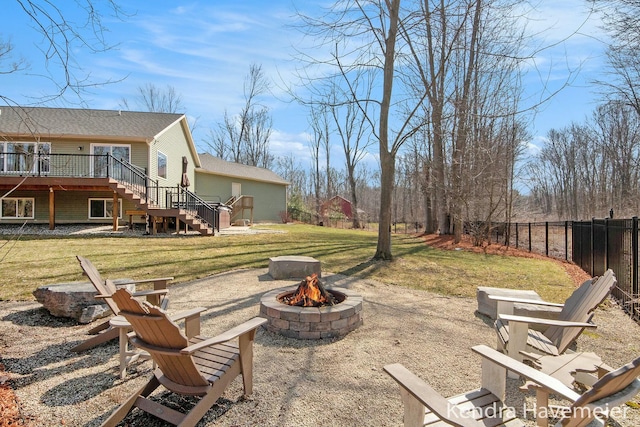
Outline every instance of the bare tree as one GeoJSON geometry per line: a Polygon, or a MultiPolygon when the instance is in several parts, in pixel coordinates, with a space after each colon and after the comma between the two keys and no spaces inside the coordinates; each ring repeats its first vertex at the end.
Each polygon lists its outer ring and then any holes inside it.
{"type": "Polygon", "coordinates": [[[544,215],[553,216],[563,220],[570,219],[587,219],[597,216],[605,216],[611,208],[621,216],[631,216],[636,214],[639,207],[640,191],[640,118],[632,107],[623,102],[608,102],[597,107],[584,124],[574,123],[562,129],[552,129],[549,133],[547,142],[533,162],[529,166],[529,174],[533,183],[532,190],[535,205],[544,215]]]}
{"type": "MultiPolygon", "coordinates": [[[[320,160],[321,148],[325,147],[326,150],[330,146],[329,141],[330,137],[329,132],[327,107],[323,104],[310,103],[310,107],[309,124],[312,130],[312,135],[309,141],[309,145],[311,153],[312,164],[311,171],[312,176],[315,211],[316,215],[319,217],[321,209],[322,191],[320,160]]],[[[329,177],[329,172],[327,168],[327,177],[329,177]]]]}
{"type": "MultiPolygon", "coordinates": [[[[159,87],[152,83],[148,83],[143,86],[138,86],[138,92],[134,100],[135,108],[144,111],[153,112],[176,113],[182,112],[185,109],[183,103],[181,95],[177,93],[173,86],[167,85],[164,89],[159,87]]],[[[122,98],[120,104],[125,109],[131,109],[130,103],[126,98],[122,98]]]]}
{"type": "MultiPolygon", "coordinates": [[[[115,0],[79,0],[75,2],[53,2],[49,0],[15,0],[19,7],[30,20],[31,28],[42,35],[43,41],[38,47],[42,53],[41,58],[47,74],[42,76],[49,80],[51,87],[48,93],[33,97],[35,103],[45,103],[72,94],[81,102],[86,89],[113,81],[96,81],[91,78],[90,72],[84,71],[76,56],[78,51],[88,51],[94,53],[106,52],[114,47],[106,38],[108,31],[104,21],[107,16],[120,19],[126,15],[115,0]],[[71,7],[79,18],[72,21],[67,18],[71,7]]],[[[9,40],[0,41],[0,64],[2,68],[0,74],[13,73],[28,69],[30,65],[19,54],[19,59],[11,60],[12,55],[17,53],[13,51],[13,46],[9,40]]],[[[9,104],[14,103],[0,92],[0,98],[9,104]]]]}
{"type": "Polygon", "coordinates": [[[358,199],[356,173],[356,168],[367,153],[367,149],[374,143],[370,137],[369,124],[366,119],[368,112],[368,102],[372,89],[373,81],[355,78],[351,88],[354,92],[363,94],[363,101],[358,104],[351,102],[351,93],[343,91],[335,82],[331,86],[329,96],[330,100],[330,110],[333,121],[334,128],[341,142],[345,158],[346,180],[349,185],[349,191],[352,207],[352,227],[356,229],[360,228],[360,222],[358,214],[358,199]],[[357,86],[362,83],[367,84],[366,88],[361,91],[357,86]]]}
{"type": "Polygon", "coordinates": [[[608,48],[607,56],[608,62],[607,79],[596,81],[605,88],[602,93],[606,100],[623,101],[627,105],[632,107],[640,116],[640,58],[637,53],[640,48],[640,2],[636,0],[590,0],[596,7],[600,7],[603,14],[604,29],[611,35],[612,41],[608,48]]]}
{"type": "MultiPolygon", "coordinates": [[[[410,13],[401,9],[399,0],[382,1],[376,0],[350,0],[335,2],[329,13],[321,19],[302,16],[304,23],[303,31],[318,40],[320,44],[317,48],[328,48],[329,59],[321,59],[312,55],[301,55],[300,59],[315,67],[330,68],[324,76],[330,80],[340,79],[344,84],[345,90],[350,96],[350,102],[356,105],[372,128],[372,136],[378,141],[379,155],[381,164],[378,242],[374,259],[389,260],[393,258],[391,248],[391,214],[396,156],[402,145],[419,127],[413,123],[414,114],[420,103],[401,91],[394,91],[394,83],[399,82],[395,75],[397,54],[398,30],[403,13],[410,13]],[[381,91],[368,97],[357,91],[360,86],[354,83],[360,78],[375,80],[378,75],[380,79],[381,91]],[[410,112],[401,116],[399,125],[395,123],[394,114],[401,111],[410,112]],[[365,108],[365,103],[376,108],[365,108]]],[[[308,78],[309,73],[301,75],[309,90],[314,90],[313,84],[323,79],[308,78]]]]}
{"type": "Polygon", "coordinates": [[[11,39],[5,40],[0,37],[0,75],[5,74],[11,74],[25,69],[27,65],[24,58],[13,59],[14,49],[11,39]]]}
{"type": "Polygon", "coordinates": [[[244,105],[238,114],[234,116],[225,111],[223,122],[218,124],[218,128],[210,131],[210,139],[207,143],[214,153],[226,153],[226,159],[238,163],[268,168],[274,160],[269,151],[269,142],[272,131],[272,119],[268,108],[259,102],[259,97],[269,91],[270,85],[260,65],[252,64],[244,82],[244,105]]]}

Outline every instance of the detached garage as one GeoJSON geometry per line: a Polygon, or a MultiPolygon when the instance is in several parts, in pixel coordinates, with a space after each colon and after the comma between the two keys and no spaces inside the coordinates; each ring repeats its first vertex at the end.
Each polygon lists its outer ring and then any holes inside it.
{"type": "Polygon", "coordinates": [[[199,153],[200,167],[196,168],[195,191],[201,199],[214,203],[223,203],[233,208],[230,217],[230,223],[281,222],[283,213],[287,210],[287,187],[289,183],[273,172],[267,169],[230,162],[206,153],[199,153]]]}

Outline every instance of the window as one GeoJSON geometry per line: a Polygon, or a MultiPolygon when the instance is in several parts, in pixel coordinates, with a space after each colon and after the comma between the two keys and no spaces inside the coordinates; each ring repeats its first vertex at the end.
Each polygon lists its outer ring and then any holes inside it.
{"type": "Polygon", "coordinates": [[[167,156],[161,152],[159,151],[158,150],[157,157],[157,173],[158,177],[166,179],[167,177],[167,156]]]}
{"type": "Polygon", "coordinates": [[[38,172],[45,173],[49,172],[49,157],[51,150],[49,143],[21,142],[0,142],[0,172],[18,173],[31,172],[38,172]]]}
{"type": "Polygon", "coordinates": [[[121,168],[117,167],[120,165],[119,161],[123,161],[130,162],[130,145],[117,145],[91,144],[91,153],[94,155],[92,164],[94,177],[106,177],[109,166],[111,166],[111,176],[117,178],[118,178],[118,172],[121,168]],[[109,154],[115,159],[114,164],[108,165],[109,154]]]}
{"type": "Polygon", "coordinates": [[[1,211],[2,218],[17,218],[34,219],[34,198],[6,198],[2,200],[1,211]]]}
{"type": "MultiPolygon", "coordinates": [[[[98,219],[113,218],[113,199],[89,199],[89,219],[98,219]]],[[[122,203],[118,203],[119,211],[118,218],[122,218],[122,203]]]]}

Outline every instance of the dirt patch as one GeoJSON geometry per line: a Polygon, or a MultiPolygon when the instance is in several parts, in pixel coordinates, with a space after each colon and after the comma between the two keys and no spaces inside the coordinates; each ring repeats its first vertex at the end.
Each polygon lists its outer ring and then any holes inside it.
{"type": "Polygon", "coordinates": [[[0,364],[0,427],[17,426],[23,426],[24,424],[23,419],[20,414],[19,405],[17,404],[16,397],[9,383],[9,379],[4,370],[4,365],[0,364]]]}
{"type": "Polygon", "coordinates": [[[569,261],[552,258],[539,254],[498,244],[485,244],[481,246],[474,246],[469,236],[463,236],[462,242],[454,243],[454,235],[444,235],[430,234],[422,236],[427,244],[432,247],[443,250],[462,250],[487,254],[520,257],[536,259],[546,259],[561,265],[577,286],[590,279],[590,275],[575,264],[569,261]]]}

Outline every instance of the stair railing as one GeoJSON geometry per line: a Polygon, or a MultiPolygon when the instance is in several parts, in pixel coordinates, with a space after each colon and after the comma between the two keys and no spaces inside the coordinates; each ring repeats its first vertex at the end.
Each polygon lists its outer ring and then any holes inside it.
{"type": "Polygon", "coordinates": [[[120,159],[110,156],[108,176],[116,180],[137,195],[146,201],[149,207],[169,209],[179,209],[187,211],[201,221],[205,222],[215,230],[219,230],[217,207],[205,201],[194,193],[180,186],[172,187],[160,187],[157,180],[152,179],[146,175],[144,169],[132,164],[124,159],[120,159]]]}
{"type": "Polygon", "coordinates": [[[165,197],[164,204],[169,208],[185,210],[194,214],[199,219],[207,223],[216,230],[219,230],[219,219],[218,208],[216,205],[204,200],[194,193],[178,185],[175,187],[163,187],[165,197]]]}
{"type": "Polygon", "coordinates": [[[152,179],[146,174],[144,169],[132,164],[124,159],[119,159],[109,154],[108,168],[107,173],[108,177],[113,178],[137,195],[151,207],[161,207],[158,202],[159,200],[159,188],[158,181],[152,179]]]}

